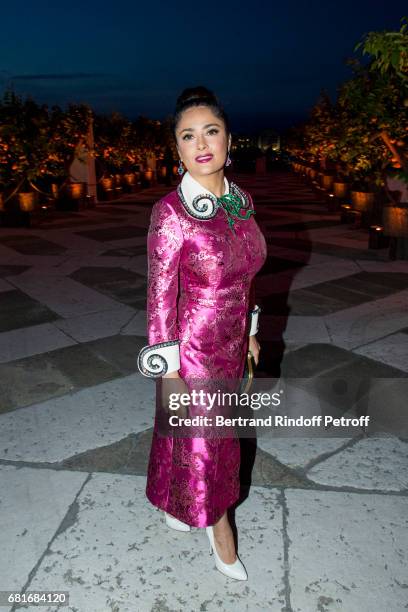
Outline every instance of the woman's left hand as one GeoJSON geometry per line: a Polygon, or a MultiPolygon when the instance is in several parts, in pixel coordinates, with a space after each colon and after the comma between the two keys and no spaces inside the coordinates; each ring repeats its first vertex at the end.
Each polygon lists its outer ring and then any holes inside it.
{"type": "Polygon", "coordinates": [[[248,349],[252,354],[254,358],[255,364],[258,365],[259,360],[259,356],[260,346],[255,335],[251,336],[249,336],[249,340],[248,349]]]}

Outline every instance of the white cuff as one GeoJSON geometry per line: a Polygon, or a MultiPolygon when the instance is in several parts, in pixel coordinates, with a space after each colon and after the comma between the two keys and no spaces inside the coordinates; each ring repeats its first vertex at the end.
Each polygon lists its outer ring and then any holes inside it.
{"type": "Polygon", "coordinates": [[[173,340],[143,347],[139,353],[137,361],[137,365],[140,372],[145,376],[153,378],[160,377],[166,374],[180,369],[179,340],[173,340]]]}
{"type": "Polygon", "coordinates": [[[250,321],[250,327],[249,336],[253,336],[254,335],[258,332],[259,328],[258,320],[259,316],[259,314],[261,311],[260,307],[256,305],[254,309],[250,313],[251,320],[250,321]]]}

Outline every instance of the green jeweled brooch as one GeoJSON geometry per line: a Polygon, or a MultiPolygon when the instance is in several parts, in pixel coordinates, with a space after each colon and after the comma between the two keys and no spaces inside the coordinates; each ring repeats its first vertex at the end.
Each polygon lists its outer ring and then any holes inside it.
{"type": "Polygon", "coordinates": [[[228,222],[230,228],[235,231],[234,227],[236,219],[243,220],[248,220],[251,214],[255,214],[255,210],[249,209],[243,210],[242,198],[240,196],[229,193],[217,198],[217,203],[222,207],[225,212],[227,216],[228,222]]]}

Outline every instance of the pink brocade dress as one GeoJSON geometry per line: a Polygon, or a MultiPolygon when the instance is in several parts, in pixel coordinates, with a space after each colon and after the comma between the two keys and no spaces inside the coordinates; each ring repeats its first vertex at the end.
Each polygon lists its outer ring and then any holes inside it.
{"type": "MultiPolygon", "coordinates": [[[[192,378],[210,379],[225,378],[237,379],[242,377],[248,344],[250,314],[255,305],[253,280],[266,258],[266,243],[253,214],[246,220],[237,219],[233,229],[229,228],[226,212],[220,207],[212,218],[200,219],[191,214],[179,187],[154,204],[152,210],[148,238],[148,275],[147,320],[149,345],[175,340],[179,340],[180,376],[185,380],[192,378]]],[[[195,437],[184,438],[163,436],[158,433],[155,420],[147,476],[146,495],[152,504],[191,526],[202,527],[214,524],[239,497],[240,444],[237,436],[210,439],[195,437]]],[[[250,195],[231,182],[229,186],[243,194],[249,207],[254,209],[250,195]]]]}

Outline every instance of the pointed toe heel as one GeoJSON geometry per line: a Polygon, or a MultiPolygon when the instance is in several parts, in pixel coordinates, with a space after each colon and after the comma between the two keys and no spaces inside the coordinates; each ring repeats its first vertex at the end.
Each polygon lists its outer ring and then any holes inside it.
{"type": "Polygon", "coordinates": [[[191,531],[191,526],[183,522],[169,514],[165,512],[164,511],[165,517],[165,519],[167,526],[175,530],[180,531],[187,532],[191,531]]]}
{"type": "Polygon", "coordinates": [[[235,562],[231,564],[228,564],[222,561],[217,552],[215,545],[213,530],[213,526],[207,526],[206,531],[210,544],[210,555],[214,554],[215,561],[216,567],[220,572],[229,577],[238,580],[247,580],[248,576],[245,568],[237,555],[235,562]]]}

